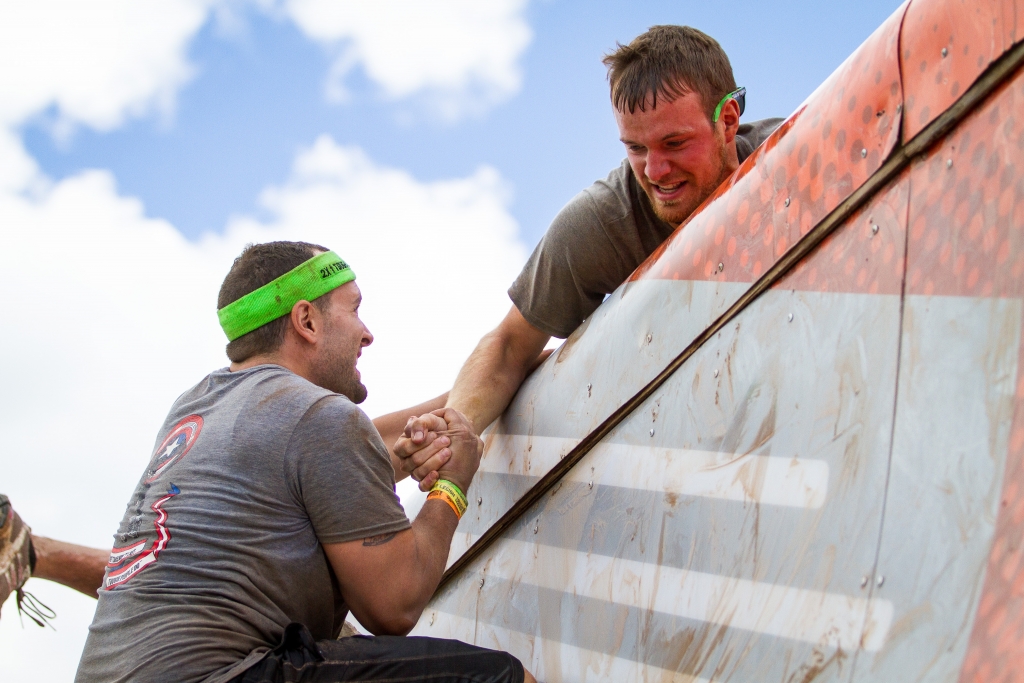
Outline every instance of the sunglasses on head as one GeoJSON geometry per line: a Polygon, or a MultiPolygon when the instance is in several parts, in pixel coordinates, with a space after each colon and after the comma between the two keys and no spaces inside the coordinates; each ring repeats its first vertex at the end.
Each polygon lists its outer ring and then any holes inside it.
{"type": "Polygon", "coordinates": [[[739,107],[740,115],[744,114],[745,106],[745,97],[746,91],[745,87],[740,87],[735,90],[726,94],[716,106],[713,117],[713,123],[717,123],[724,105],[730,99],[735,99],[739,107]]]}

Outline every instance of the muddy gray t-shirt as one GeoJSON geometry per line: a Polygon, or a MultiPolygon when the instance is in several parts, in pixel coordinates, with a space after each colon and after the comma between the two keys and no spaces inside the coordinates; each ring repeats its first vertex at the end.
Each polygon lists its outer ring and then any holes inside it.
{"type": "Polygon", "coordinates": [[[212,373],[175,402],[157,438],[153,456],[132,497],[119,528],[76,679],[79,683],[223,681],[243,670],[276,645],[289,622],[304,623],[318,640],[337,635],[348,613],[321,544],[345,542],[403,530],[411,526],[394,491],[394,474],[387,449],[369,418],[348,399],[321,388],[274,364],[232,373],[225,369],[212,373]]]}
{"type": "MultiPolygon", "coordinates": [[[[606,295],[614,291],[676,228],[656,216],[648,198],[632,173],[627,159],[618,168],[577,195],[560,211],[509,290],[509,296],[527,321],[545,333],[561,338],[568,337],[600,304],[606,295]]],[[[736,138],[737,155],[741,163],[782,123],[782,119],[772,118],[741,125],[736,138]]]]}

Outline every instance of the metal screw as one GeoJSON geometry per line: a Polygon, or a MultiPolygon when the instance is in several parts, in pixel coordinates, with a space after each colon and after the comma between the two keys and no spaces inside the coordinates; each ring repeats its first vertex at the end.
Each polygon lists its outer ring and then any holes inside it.
{"type": "Polygon", "coordinates": [[[860,584],[860,586],[862,589],[866,587],[868,583],[869,580],[867,576],[865,575],[866,576],[862,576],[860,584]]]}
{"type": "Polygon", "coordinates": [[[791,199],[787,197],[784,203],[786,207],[789,207],[791,202],[791,199]]]}
{"type": "Polygon", "coordinates": [[[953,164],[953,160],[951,158],[947,160],[946,165],[947,169],[951,168],[953,164]]]}
{"type": "Polygon", "coordinates": [[[861,154],[862,158],[866,158],[867,154],[867,150],[868,149],[864,148],[861,150],[861,154]]]}
{"type": "Polygon", "coordinates": [[[478,506],[482,505],[482,497],[478,497],[477,501],[478,505],[478,506]]]}
{"type": "Polygon", "coordinates": [[[652,436],[653,437],[655,433],[655,429],[653,428],[652,427],[649,431],[650,436],[652,436]]]}
{"type": "Polygon", "coordinates": [[[876,224],[872,224],[871,229],[873,235],[878,233],[880,227],[876,224]]]}
{"type": "Polygon", "coordinates": [[[788,321],[791,322],[793,321],[794,317],[793,313],[789,313],[788,316],[788,321]]]}
{"type": "Polygon", "coordinates": [[[942,47],[941,54],[943,58],[944,58],[948,56],[948,49],[944,47],[943,49],[942,47]]]}
{"type": "Polygon", "coordinates": [[[590,481],[588,484],[588,488],[592,489],[593,487],[593,481],[590,481]]]}
{"type": "Polygon", "coordinates": [[[481,588],[483,587],[485,582],[484,578],[481,578],[479,582],[479,587],[481,588]]]}
{"type": "Polygon", "coordinates": [[[535,524],[533,531],[534,534],[537,534],[539,529],[539,519],[535,524]]]}
{"type": "Polygon", "coordinates": [[[724,270],[724,263],[720,262],[718,265],[718,271],[721,272],[724,270]]]}
{"type": "Polygon", "coordinates": [[[876,583],[878,587],[882,587],[884,583],[885,577],[881,575],[878,575],[876,583]]]}
{"type": "Polygon", "coordinates": [[[719,375],[719,370],[717,369],[715,369],[713,373],[714,377],[718,377],[719,375]]]}

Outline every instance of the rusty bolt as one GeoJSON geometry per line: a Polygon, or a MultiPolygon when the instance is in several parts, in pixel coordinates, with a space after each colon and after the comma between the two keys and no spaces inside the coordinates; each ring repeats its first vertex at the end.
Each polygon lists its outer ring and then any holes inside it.
{"type": "Polygon", "coordinates": [[[864,575],[866,576],[862,576],[861,580],[860,585],[862,589],[866,587],[869,581],[868,576],[864,575]]]}
{"type": "Polygon", "coordinates": [[[946,165],[947,169],[951,168],[953,164],[953,160],[950,158],[951,159],[947,159],[946,165]]]}
{"type": "Polygon", "coordinates": [[[788,316],[788,321],[791,322],[793,321],[794,317],[793,313],[789,313],[788,316]]]}
{"type": "Polygon", "coordinates": [[[718,271],[721,272],[724,270],[724,263],[720,262],[718,265],[718,271]]]}
{"type": "Polygon", "coordinates": [[[879,230],[879,226],[876,224],[872,224],[871,229],[872,235],[877,234],[879,230]]]}
{"type": "Polygon", "coordinates": [[[791,202],[791,198],[787,197],[784,203],[786,207],[789,207],[791,202]]]}
{"type": "Polygon", "coordinates": [[[944,47],[943,49],[942,47],[941,54],[943,58],[944,58],[948,56],[948,49],[944,47]]]}

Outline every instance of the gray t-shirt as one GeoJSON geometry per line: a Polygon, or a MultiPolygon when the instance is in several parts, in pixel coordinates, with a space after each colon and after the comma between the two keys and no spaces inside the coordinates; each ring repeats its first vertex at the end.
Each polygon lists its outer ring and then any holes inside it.
{"type": "MultiPolygon", "coordinates": [[[[627,159],[618,168],[574,197],[558,214],[510,289],[509,296],[526,320],[541,331],[559,338],[568,337],[600,304],[606,295],[613,292],[676,228],[656,216],[648,198],[631,171],[627,159]]],[[[738,158],[742,163],[782,123],[782,119],[772,118],[741,125],[735,139],[738,158]]]]}
{"type": "Polygon", "coordinates": [[[241,672],[276,644],[290,622],[304,623],[318,640],[337,636],[348,612],[321,544],[345,542],[403,530],[411,526],[394,491],[394,474],[387,449],[369,418],[348,399],[317,386],[274,364],[232,373],[225,369],[212,373],[175,402],[159,434],[151,460],[132,497],[119,528],[76,679],[79,683],[224,681],[241,672]]]}

